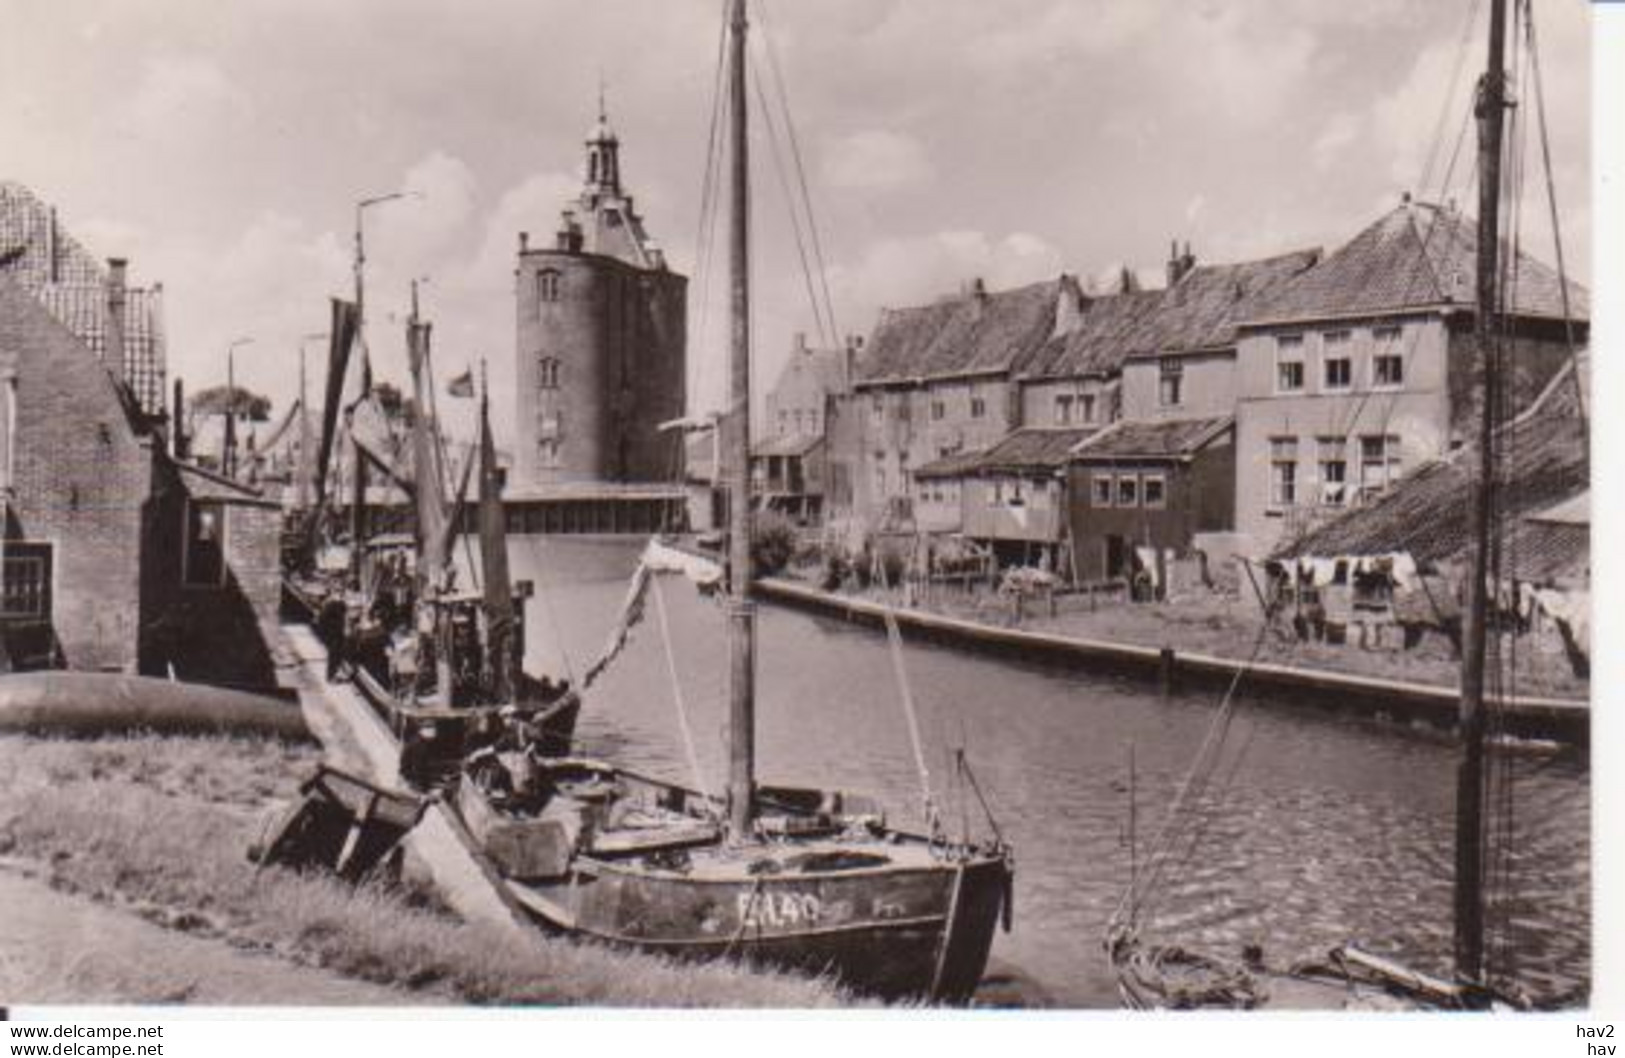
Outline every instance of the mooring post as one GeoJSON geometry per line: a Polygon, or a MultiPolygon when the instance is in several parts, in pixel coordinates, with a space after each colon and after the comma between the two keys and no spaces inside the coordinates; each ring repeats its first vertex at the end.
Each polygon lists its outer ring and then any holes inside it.
{"type": "Polygon", "coordinates": [[[1176,675],[1176,651],[1171,647],[1165,646],[1160,649],[1158,666],[1160,694],[1165,698],[1170,697],[1175,693],[1176,675]]]}

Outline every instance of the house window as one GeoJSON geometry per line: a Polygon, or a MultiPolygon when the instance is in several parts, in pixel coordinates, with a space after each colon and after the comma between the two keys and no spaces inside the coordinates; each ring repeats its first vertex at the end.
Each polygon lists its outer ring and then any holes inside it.
{"type": "Polygon", "coordinates": [[[1297,437],[1276,437],[1271,439],[1271,491],[1270,502],[1272,507],[1279,508],[1295,506],[1297,501],[1297,437]]]}
{"type": "Polygon", "coordinates": [[[1080,410],[1079,421],[1085,424],[1091,424],[1095,422],[1095,414],[1096,398],[1094,394],[1082,394],[1079,398],[1080,410]]]}
{"type": "Polygon", "coordinates": [[[1131,508],[1139,505],[1139,479],[1137,475],[1131,474],[1121,474],[1116,477],[1116,486],[1115,505],[1119,507],[1131,508]]]}
{"type": "Polygon", "coordinates": [[[1072,415],[1074,400],[1074,396],[1070,394],[1059,394],[1054,397],[1054,422],[1058,425],[1068,425],[1072,420],[1072,415]]]}
{"type": "Polygon", "coordinates": [[[933,421],[942,421],[946,416],[946,402],[941,399],[934,399],[931,404],[931,417],[933,421]]]}
{"type": "Polygon", "coordinates": [[[1341,507],[1347,504],[1347,473],[1346,446],[1343,438],[1323,436],[1317,439],[1320,488],[1320,502],[1322,506],[1341,507]]]}
{"type": "Polygon", "coordinates": [[[1174,407],[1182,404],[1183,379],[1183,365],[1175,358],[1163,358],[1160,363],[1159,384],[1159,404],[1163,407],[1174,407]]]}
{"type": "Polygon", "coordinates": [[[3,562],[0,566],[0,619],[26,621],[45,620],[51,616],[50,590],[52,545],[7,541],[4,546],[3,562]]]}
{"type": "Polygon", "coordinates": [[[979,419],[985,417],[986,407],[985,399],[974,395],[970,400],[970,416],[975,419],[979,419]]]}
{"type": "Polygon", "coordinates": [[[1276,393],[1300,392],[1304,387],[1305,374],[1303,340],[1301,335],[1278,336],[1276,350],[1276,393]]]}
{"type": "Polygon", "coordinates": [[[1379,388],[1394,388],[1404,385],[1404,360],[1400,346],[1401,329],[1397,327],[1385,327],[1374,329],[1373,371],[1372,386],[1379,388]]]}
{"type": "Polygon", "coordinates": [[[1022,507],[1026,505],[1026,499],[1024,491],[1024,483],[1019,478],[1010,482],[1009,493],[1006,504],[1011,507],[1022,507]]]}
{"type": "Polygon", "coordinates": [[[1380,495],[1400,474],[1400,438],[1396,435],[1365,435],[1360,438],[1361,449],[1360,488],[1362,501],[1380,495]]]}
{"type": "Polygon", "coordinates": [[[539,299],[543,302],[557,302],[560,298],[561,277],[560,272],[550,269],[537,272],[537,286],[539,299]]]}
{"type": "Polygon", "coordinates": [[[1346,331],[1327,332],[1324,336],[1323,361],[1323,388],[1327,391],[1349,390],[1352,386],[1352,361],[1350,349],[1350,332],[1346,331]]]}
{"type": "Polygon", "coordinates": [[[1099,508],[1109,508],[1113,506],[1114,480],[1111,474],[1096,472],[1092,478],[1092,506],[1099,508]]]}
{"type": "Polygon", "coordinates": [[[182,576],[184,585],[219,587],[226,579],[225,545],[225,506],[216,501],[189,501],[186,506],[186,517],[182,576]]]}
{"type": "Polygon", "coordinates": [[[1164,509],[1166,505],[1166,481],[1164,475],[1160,473],[1147,474],[1142,477],[1142,500],[1145,507],[1149,509],[1164,509]]]}

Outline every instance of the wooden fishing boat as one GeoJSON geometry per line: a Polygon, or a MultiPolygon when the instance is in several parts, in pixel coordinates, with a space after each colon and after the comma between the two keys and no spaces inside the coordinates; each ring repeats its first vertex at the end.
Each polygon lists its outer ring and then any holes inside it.
{"type": "MultiPolygon", "coordinates": [[[[755,619],[751,588],[752,503],[730,503],[729,573],[696,578],[714,587],[726,579],[725,613],[730,647],[729,779],[726,797],[709,796],[606,763],[547,755],[521,736],[469,758],[456,797],[464,821],[519,903],[547,928],[569,935],[681,958],[735,958],[834,977],[848,986],[877,995],[962,1003],[970,1000],[983,973],[998,923],[1009,925],[1013,871],[1011,852],[995,834],[985,843],[949,839],[934,820],[927,834],[889,828],[874,803],[842,794],[757,784],[754,765],[755,619]]],[[[732,402],[748,406],[750,357],[748,275],[745,3],[733,0],[728,15],[728,79],[731,148],[732,402]]],[[[729,417],[727,447],[731,495],[750,498],[748,415],[729,417]]],[[[647,554],[626,611],[635,612],[651,575],[647,554]]],[[[666,551],[660,561],[676,567],[708,563],[706,558],[666,551]]]]}
{"type": "Polygon", "coordinates": [[[275,694],[238,690],[129,674],[50,670],[0,675],[0,730],[40,735],[90,736],[141,730],[167,734],[224,734],[255,735],[307,742],[312,737],[296,699],[275,694]]]}

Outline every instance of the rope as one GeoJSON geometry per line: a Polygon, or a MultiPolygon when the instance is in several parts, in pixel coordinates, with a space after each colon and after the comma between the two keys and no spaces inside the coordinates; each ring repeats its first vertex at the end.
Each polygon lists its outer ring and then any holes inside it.
{"type": "Polygon", "coordinates": [[[758,0],[757,4],[764,31],[759,35],[765,42],[765,48],[781,106],[782,117],[787,133],[801,195],[801,204],[805,213],[817,274],[822,290],[824,311],[828,318],[830,344],[840,346],[841,340],[828,283],[828,272],[799,143],[776,47],[768,18],[768,0],[758,0]]]}
{"type": "MultiPolygon", "coordinates": [[[[1525,4],[1525,24],[1532,77],[1537,105],[1536,110],[1542,152],[1544,173],[1567,342],[1569,346],[1571,361],[1577,361],[1579,350],[1570,303],[1562,235],[1559,219],[1546,113],[1546,104],[1532,4],[1525,4]]],[[[1589,454],[1589,429],[1585,405],[1586,395],[1577,364],[1573,373],[1577,401],[1577,409],[1582,432],[1582,451],[1589,454]]]]}
{"type": "Polygon", "coordinates": [[[923,809],[933,837],[938,836],[941,830],[940,814],[932,794],[929,770],[926,761],[913,697],[903,657],[901,632],[893,612],[889,607],[885,612],[885,621],[894,673],[906,719],[915,761],[921,784],[923,809]]]}
{"type": "Polygon", "coordinates": [[[703,773],[700,766],[676,663],[663,594],[659,581],[659,575],[651,577],[656,612],[662,638],[663,651],[685,753],[696,790],[703,794],[706,790],[703,773]]]}

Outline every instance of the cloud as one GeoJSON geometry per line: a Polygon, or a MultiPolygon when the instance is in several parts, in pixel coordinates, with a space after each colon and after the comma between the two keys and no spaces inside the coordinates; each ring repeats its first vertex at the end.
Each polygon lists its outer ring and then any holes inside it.
{"type": "Polygon", "coordinates": [[[1334,115],[1326,124],[1312,145],[1311,154],[1315,167],[1322,171],[1329,169],[1356,140],[1361,132],[1363,122],[1359,116],[1345,112],[1334,115]]]}
{"type": "Polygon", "coordinates": [[[976,230],[948,230],[921,237],[883,239],[870,244],[855,265],[831,268],[831,280],[838,303],[866,307],[863,318],[870,318],[875,309],[922,303],[959,291],[967,281],[980,277],[994,291],[1058,276],[1064,269],[1061,252],[1041,238],[1028,232],[1016,232],[997,238],[976,230]]]}
{"type": "Polygon", "coordinates": [[[158,131],[183,123],[207,122],[248,110],[248,99],[211,57],[193,54],[180,55],[171,54],[149,57],[144,63],[139,83],[127,102],[127,115],[146,132],[158,131]]]}
{"type": "Polygon", "coordinates": [[[888,130],[865,130],[831,142],[825,147],[822,171],[826,184],[835,188],[866,190],[889,190],[928,182],[935,177],[935,169],[923,144],[911,136],[888,130]]]}

